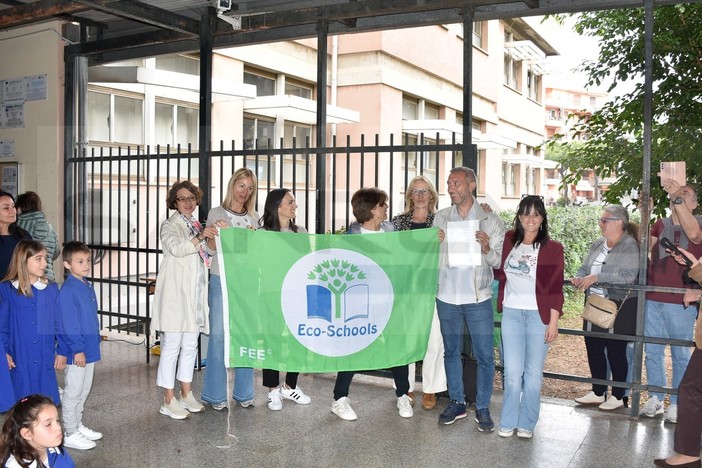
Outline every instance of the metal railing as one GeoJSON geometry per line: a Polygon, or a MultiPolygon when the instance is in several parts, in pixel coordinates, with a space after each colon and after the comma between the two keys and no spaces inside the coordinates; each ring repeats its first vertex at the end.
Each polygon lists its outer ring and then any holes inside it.
{"type": "MultiPolygon", "coordinates": [[[[404,211],[404,190],[414,175],[426,175],[441,193],[442,183],[455,161],[462,159],[466,147],[461,144],[423,144],[423,136],[414,144],[395,145],[392,137],[388,145],[380,145],[377,135],[372,145],[351,145],[349,139],[340,147],[334,138],[332,148],[297,147],[294,141],[292,147],[270,149],[271,143],[244,150],[226,150],[223,141],[210,156],[211,173],[207,181],[198,180],[202,154],[179,147],[156,147],[152,153],[138,146],[112,147],[96,147],[68,159],[66,168],[71,185],[67,188],[65,239],[84,240],[92,250],[94,267],[92,280],[98,297],[101,328],[145,338],[147,363],[149,359],[150,319],[150,300],[162,253],[158,234],[161,222],[170,215],[165,204],[170,186],[177,180],[187,179],[206,190],[211,207],[221,203],[230,175],[240,167],[250,167],[258,176],[257,206],[261,207],[269,190],[279,187],[291,188],[298,201],[298,222],[306,226],[311,233],[335,232],[351,222],[350,199],[353,191],[365,186],[378,186],[390,194],[389,217],[404,211]],[[327,201],[324,216],[315,213],[316,197],[322,184],[326,185],[327,201]],[[315,160],[318,156],[328,158],[328,174],[315,174],[315,160]]],[[[577,382],[628,387],[633,391],[652,390],[671,394],[677,391],[667,387],[654,387],[640,383],[644,343],[667,344],[673,346],[692,346],[693,342],[652,337],[608,334],[571,329],[560,329],[561,334],[581,336],[598,336],[635,343],[635,373],[631,383],[594,379],[590,377],[544,372],[545,377],[577,382]]],[[[602,285],[611,288],[680,293],[682,289],[632,285],[602,285]]],[[[643,321],[643,300],[639,299],[637,320],[643,321]]],[[[632,416],[638,416],[638,405],[632,405],[632,416]]],[[[207,216],[203,208],[199,218],[207,216]]]]}

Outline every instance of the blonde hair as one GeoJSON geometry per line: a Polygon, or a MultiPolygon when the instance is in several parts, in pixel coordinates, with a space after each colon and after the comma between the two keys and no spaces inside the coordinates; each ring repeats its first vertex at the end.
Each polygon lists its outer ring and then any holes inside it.
{"type": "MultiPolygon", "coordinates": [[[[6,275],[2,281],[18,281],[18,289],[21,294],[27,297],[32,297],[32,285],[27,268],[27,263],[28,259],[42,252],[46,252],[44,245],[37,241],[31,240],[22,240],[17,245],[13,253],[11,261],[6,275]]],[[[47,284],[48,280],[43,276],[40,279],[47,284]]]]}
{"type": "Polygon", "coordinates": [[[230,210],[233,199],[233,195],[235,184],[239,181],[248,177],[252,178],[253,184],[253,191],[245,205],[246,212],[253,213],[255,212],[257,189],[257,179],[255,173],[248,168],[243,167],[234,172],[227,185],[227,192],[221,206],[230,210]]]}
{"type": "Polygon", "coordinates": [[[405,196],[405,213],[411,213],[414,209],[414,203],[411,197],[412,191],[417,181],[423,181],[428,185],[429,189],[430,198],[428,206],[429,213],[433,213],[436,211],[439,196],[433,185],[428,178],[422,175],[420,175],[413,178],[408,185],[405,196]]]}

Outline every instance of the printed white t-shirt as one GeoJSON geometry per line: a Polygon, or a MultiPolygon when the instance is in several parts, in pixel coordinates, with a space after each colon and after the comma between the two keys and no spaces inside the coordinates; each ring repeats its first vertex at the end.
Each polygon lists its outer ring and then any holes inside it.
{"type": "Polygon", "coordinates": [[[503,268],[506,276],[506,282],[503,305],[511,308],[531,310],[538,310],[535,287],[537,264],[540,246],[528,245],[522,243],[514,247],[505,260],[503,268]]]}

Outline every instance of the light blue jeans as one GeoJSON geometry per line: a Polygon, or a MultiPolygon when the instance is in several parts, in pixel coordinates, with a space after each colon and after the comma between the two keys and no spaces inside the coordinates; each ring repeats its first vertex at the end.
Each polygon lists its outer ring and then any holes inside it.
{"type": "MultiPolygon", "coordinates": [[[[645,315],[644,332],[645,336],[686,340],[692,340],[694,323],[696,318],[697,310],[694,306],[685,307],[681,304],[666,303],[647,300],[645,304],[645,315]]],[[[664,364],[664,355],[665,345],[645,343],[645,361],[647,376],[648,385],[665,386],[667,382],[664,364]]],[[[682,346],[671,346],[672,366],[672,388],[678,388],[686,369],[691,353],[690,348],[682,346]]],[[[649,396],[654,396],[663,401],[664,393],[649,392],[649,396]]],[[[670,395],[670,404],[677,404],[677,395],[670,395]]]]}
{"type": "MultiPolygon", "coordinates": [[[[203,401],[216,404],[226,402],[227,398],[227,372],[224,362],[224,339],[223,304],[221,282],[221,276],[212,274],[210,278],[210,283],[208,295],[210,331],[204,381],[201,397],[203,401]]],[[[252,400],[254,396],[253,368],[234,368],[234,377],[233,399],[239,402],[252,400]]]]}
{"type": "Polygon", "coordinates": [[[503,403],[500,420],[500,428],[507,430],[518,428],[533,431],[538,420],[540,411],[540,396],[544,365],[549,345],[544,342],[546,326],[542,321],[538,311],[503,307],[502,328],[502,334],[504,358],[504,390],[503,403]]]}
{"type": "Polygon", "coordinates": [[[444,342],[444,363],[450,400],[465,402],[464,388],[463,383],[461,353],[463,345],[463,323],[467,324],[469,330],[478,367],[477,374],[477,386],[476,409],[482,409],[489,408],[492,393],[495,368],[493,345],[494,322],[491,298],[480,303],[455,305],[436,300],[437,308],[441,331],[444,342]]]}

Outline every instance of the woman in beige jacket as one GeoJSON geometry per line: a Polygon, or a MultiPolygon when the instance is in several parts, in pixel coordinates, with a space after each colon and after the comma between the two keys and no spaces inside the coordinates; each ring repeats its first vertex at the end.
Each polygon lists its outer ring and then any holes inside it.
{"type": "Polygon", "coordinates": [[[168,209],[177,211],[162,223],[160,233],[163,257],[157,277],[151,326],[160,333],[161,351],[156,384],[164,389],[164,399],[159,412],[174,419],[184,419],[192,412],[203,412],[204,406],[192,395],[192,381],[199,334],[209,332],[208,313],[206,296],[208,277],[209,255],[205,252],[204,243],[218,234],[215,226],[204,228],[193,215],[201,200],[202,191],[188,181],[175,182],[169,192],[167,200],[168,209]],[[180,398],[175,398],[176,367],[178,371],[177,378],[181,383],[180,398]]]}

